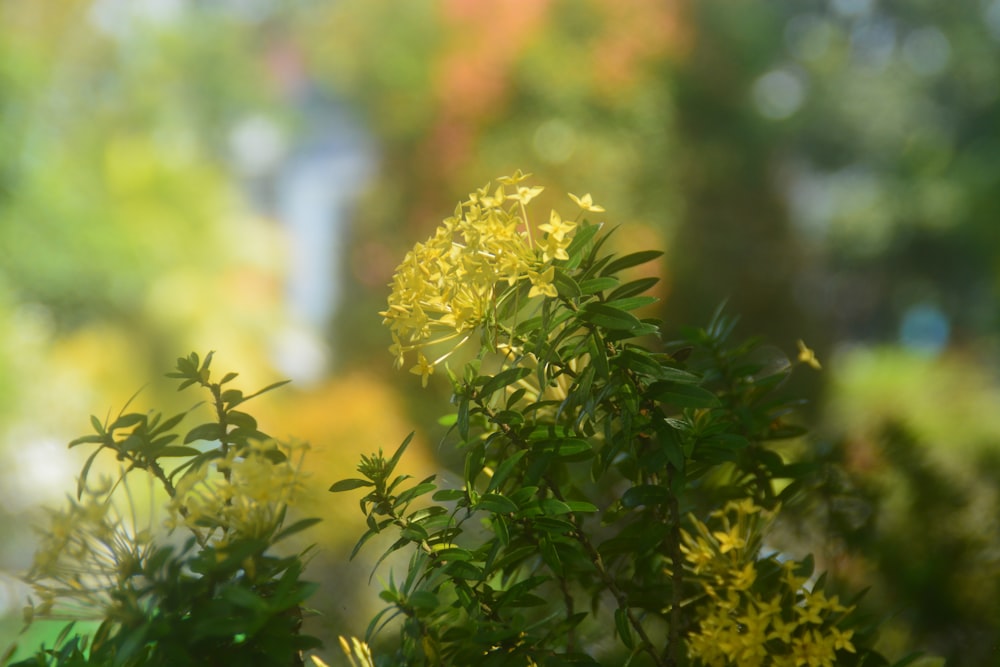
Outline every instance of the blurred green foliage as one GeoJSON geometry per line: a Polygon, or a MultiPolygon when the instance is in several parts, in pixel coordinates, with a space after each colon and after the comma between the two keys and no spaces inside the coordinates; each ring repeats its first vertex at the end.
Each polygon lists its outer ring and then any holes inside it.
{"type": "MultiPolygon", "coordinates": [[[[138,9],[120,12],[128,31],[109,29],[109,2],[30,3],[0,1],[0,414],[3,447],[8,451],[39,435],[66,440],[98,395],[127,394],[155,373],[153,360],[189,346],[233,350],[239,366],[267,378],[267,331],[282,318],[275,230],[246,213],[226,159],[228,132],[246,111],[266,113],[283,127],[295,127],[295,115],[267,72],[268,46],[284,38],[298,45],[316,84],[352,102],[378,141],[382,166],[350,229],[347,270],[341,277],[351,295],[332,334],[346,366],[370,371],[388,340],[374,333],[396,257],[431,228],[467,186],[520,165],[545,175],[555,188],[602,192],[602,202],[628,223],[615,241],[625,251],[664,246],[661,314],[667,323],[702,322],[723,298],[744,318],[742,326],[788,348],[800,336],[816,347],[828,372],[804,381],[811,415],[826,424],[820,444],[843,464],[835,476],[851,488],[866,488],[844,443],[866,440],[877,453],[883,441],[862,434],[860,424],[879,417],[878,402],[855,402],[844,419],[843,398],[880,387],[886,373],[928,389],[904,425],[906,447],[952,469],[974,468],[973,506],[995,494],[998,429],[991,424],[995,380],[1000,252],[1000,5],[994,0],[921,1],[819,0],[777,2],[557,0],[525,4],[449,0],[399,4],[388,0],[254,3],[263,9],[242,12],[211,3],[178,3],[179,13],[155,21],[138,9]],[[904,343],[911,349],[890,367],[842,367],[844,349],[904,343]],[[926,422],[936,415],[956,414],[955,427],[982,424],[975,436],[959,438],[926,422]],[[919,309],[934,315],[934,328],[901,331],[919,309]],[[132,363],[108,371],[107,349],[119,349],[132,363]],[[60,414],[51,414],[52,396],[65,398],[60,414]]],[[[877,563],[884,522],[919,526],[916,510],[903,503],[876,503],[850,547],[877,563]]],[[[962,587],[949,589],[985,619],[967,641],[969,656],[985,656],[1000,630],[1000,605],[962,587]]],[[[956,635],[900,614],[900,632],[915,631],[956,664],[982,664],[957,649],[956,635]]],[[[935,605],[916,579],[868,602],[921,616],[935,605]]],[[[924,530],[900,530],[903,551],[928,537],[924,530]]],[[[410,401],[412,416],[432,421],[424,396],[410,401]]],[[[996,578],[999,564],[987,558],[977,565],[984,581],[996,578]]],[[[992,549],[963,541],[962,556],[980,558],[992,549]]]]}

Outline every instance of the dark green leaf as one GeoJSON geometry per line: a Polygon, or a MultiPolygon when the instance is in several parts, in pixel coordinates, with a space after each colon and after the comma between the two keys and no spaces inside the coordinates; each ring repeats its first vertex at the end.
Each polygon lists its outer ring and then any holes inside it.
{"type": "Polygon", "coordinates": [[[649,396],[667,405],[681,408],[688,407],[698,408],[703,407],[715,407],[719,405],[719,400],[713,393],[699,386],[674,382],[658,382],[651,386],[648,392],[649,396]]]}
{"type": "Polygon", "coordinates": [[[487,400],[495,392],[502,388],[514,383],[530,374],[532,369],[523,367],[515,367],[503,371],[488,379],[478,394],[487,400]]]}
{"type": "MultiPolygon", "coordinates": [[[[659,277],[646,277],[623,284],[608,295],[608,301],[611,302],[622,300],[644,293],[659,281],[659,277]]],[[[637,297],[645,299],[651,299],[654,297],[637,297]]],[[[618,306],[626,309],[630,309],[623,306],[618,306]]]]}
{"type": "Polygon", "coordinates": [[[374,483],[368,480],[358,479],[344,479],[333,484],[329,489],[330,492],[342,492],[364,487],[369,487],[374,486],[374,483]]]}
{"type": "Polygon", "coordinates": [[[622,496],[621,503],[625,508],[632,509],[639,506],[660,505],[666,504],[671,496],[666,488],[656,485],[637,485],[627,490],[622,496]]]}
{"type": "Polygon", "coordinates": [[[184,440],[184,445],[196,441],[213,441],[220,440],[223,434],[220,424],[213,422],[205,423],[195,427],[188,432],[184,440]]]}
{"type": "Polygon", "coordinates": [[[634,645],[634,640],[632,636],[632,632],[626,608],[617,608],[614,613],[615,624],[618,635],[627,648],[631,649],[634,645]]]}
{"type": "Polygon", "coordinates": [[[626,268],[639,265],[654,260],[665,254],[661,251],[653,250],[634,252],[611,261],[603,270],[600,275],[609,275],[614,274],[626,268]]]}
{"type": "MultiPolygon", "coordinates": [[[[155,452],[155,457],[158,458],[174,457],[195,456],[202,454],[202,452],[196,448],[180,446],[165,446],[155,452]]],[[[172,438],[174,436],[167,436],[172,438]]]]}
{"type": "Polygon", "coordinates": [[[587,295],[592,294],[617,287],[620,281],[614,277],[602,277],[589,279],[581,282],[579,288],[582,293],[587,295]]]}
{"type": "Polygon", "coordinates": [[[514,513],[518,510],[518,506],[508,498],[502,495],[494,493],[487,493],[482,495],[476,505],[476,509],[482,510],[498,514],[514,513]]]}
{"type": "Polygon", "coordinates": [[[106,436],[96,435],[86,435],[72,440],[68,445],[69,449],[82,444],[90,444],[103,443],[106,436]]]}
{"type": "Polygon", "coordinates": [[[77,499],[80,500],[85,489],[87,476],[95,458],[101,450],[100,447],[90,454],[84,464],[78,479],[77,499]]]}
{"type": "Polygon", "coordinates": [[[587,321],[609,330],[632,331],[640,327],[643,323],[631,313],[597,302],[591,302],[586,305],[581,312],[581,317],[587,321]]]}
{"type": "Polygon", "coordinates": [[[557,268],[554,272],[553,283],[555,285],[560,296],[569,299],[574,299],[582,296],[581,288],[574,279],[563,271],[557,268]]]}

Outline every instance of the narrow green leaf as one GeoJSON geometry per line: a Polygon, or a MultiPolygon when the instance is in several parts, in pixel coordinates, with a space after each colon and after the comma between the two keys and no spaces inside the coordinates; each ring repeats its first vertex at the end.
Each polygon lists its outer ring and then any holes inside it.
{"type": "Polygon", "coordinates": [[[92,426],[97,433],[102,435],[106,432],[104,426],[102,423],[95,415],[90,415],[90,421],[92,426]]]}
{"type": "Polygon", "coordinates": [[[614,274],[624,269],[639,265],[661,257],[665,253],[657,250],[648,250],[628,254],[612,261],[605,267],[601,273],[604,276],[614,274]]]}
{"type": "Polygon", "coordinates": [[[195,456],[202,454],[202,452],[196,448],[180,446],[166,446],[155,452],[155,457],[158,458],[174,457],[195,456]]]}
{"type": "Polygon", "coordinates": [[[504,514],[513,513],[518,510],[518,506],[508,498],[502,495],[495,493],[486,493],[481,496],[475,508],[475,509],[487,511],[496,514],[504,514]]]}
{"type": "Polygon", "coordinates": [[[188,432],[184,440],[184,445],[196,441],[213,441],[220,440],[223,434],[220,424],[213,422],[208,422],[195,427],[188,432]]]}
{"type": "Polygon", "coordinates": [[[583,281],[579,284],[579,291],[586,295],[592,294],[606,290],[615,288],[620,282],[616,277],[600,277],[590,279],[583,281]]]}
{"type": "Polygon", "coordinates": [[[68,448],[72,448],[82,444],[90,444],[103,443],[105,438],[100,435],[87,435],[74,439],[68,444],[68,448]]]}
{"type": "Polygon", "coordinates": [[[655,383],[648,391],[650,397],[667,405],[681,408],[688,407],[696,408],[707,407],[715,407],[719,405],[719,399],[711,392],[699,386],[674,382],[655,383]]]}
{"type": "Polygon", "coordinates": [[[147,417],[145,414],[135,413],[130,413],[119,416],[109,427],[109,430],[114,430],[127,428],[141,423],[146,421],[147,417]]]}
{"type": "Polygon", "coordinates": [[[577,268],[588,251],[588,246],[596,234],[601,229],[602,225],[598,224],[587,224],[585,223],[577,228],[569,245],[566,250],[569,257],[565,264],[566,268],[573,269],[577,268]]]}
{"type": "Polygon", "coordinates": [[[642,322],[631,313],[597,302],[591,302],[584,307],[580,315],[583,319],[608,330],[632,331],[642,326],[642,322]]]}
{"type": "Polygon", "coordinates": [[[406,449],[412,440],[415,434],[415,431],[409,433],[388,462],[384,470],[387,478],[394,470],[406,449]]]}
{"type": "Polygon", "coordinates": [[[491,395],[500,389],[514,383],[530,374],[532,369],[524,367],[515,367],[503,371],[488,379],[479,392],[481,396],[488,400],[491,395]]]}
{"type": "Polygon", "coordinates": [[[329,488],[329,492],[342,492],[364,487],[369,487],[374,486],[374,483],[368,480],[358,479],[344,479],[335,483],[329,488]]]}
{"type": "Polygon", "coordinates": [[[517,465],[527,452],[527,450],[519,450],[512,455],[504,459],[497,468],[494,473],[487,488],[487,492],[501,488],[514,470],[517,465]]]}
{"type": "Polygon", "coordinates": [[[626,608],[617,608],[614,613],[615,624],[618,635],[627,648],[632,649],[634,646],[634,640],[626,608]]]}
{"type": "Polygon", "coordinates": [[[86,482],[87,476],[94,460],[101,450],[101,448],[98,448],[91,453],[84,464],[78,479],[77,488],[77,497],[78,501],[82,498],[82,494],[86,487],[86,482]]]}
{"type": "Polygon", "coordinates": [[[554,271],[553,281],[560,296],[569,299],[579,298],[582,294],[581,288],[573,278],[559,268],[554,271]]]}
{"type": "MultiPolygon", "coordinates": [[[[609,294],[607,298],[609,302],[624,300],[646,292],[660,280],[658,277],[647,277],[625,283],[609,294]]],[[[654,297],[636,297],[643,299],[651,299],[654,297]]]]}
{"type": "Polygon", "coordinates": [[[396,499],[393,506],[398,507],[420,496],[435,490],[437,488],[436,484],[429,482],[424,482],[402,492],[396,499]]]}
{"type": "Polygon", "coordinates": [[[647,485],[634,486],[626,491],[621,498],[621,503],[624,508],[632,509],[640,506],[659,505],[666,504],[669,500],[669,493],[666,488],[656,485],[647,485]]]}

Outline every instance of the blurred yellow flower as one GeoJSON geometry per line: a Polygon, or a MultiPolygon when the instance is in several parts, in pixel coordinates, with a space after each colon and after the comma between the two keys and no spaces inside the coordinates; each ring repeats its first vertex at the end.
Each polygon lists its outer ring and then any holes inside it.
{"type": "Polygon", "coordinates": [[[806,345],[803,340],[799,339],[797,343],[799,351],[797,359],[798,363],[804,363],[819,371],[822,367],[816,356],[815,352],[806,345]]]}
{"type": "Polygon", "coordinates": [[[576,195],[569,193],[569,196],[581,209],[592,212],[603,212],[606,210],[601,206],[594,204],[592,199],[591,194],[587,193],[581,197],[577,197],[576,195]]]}

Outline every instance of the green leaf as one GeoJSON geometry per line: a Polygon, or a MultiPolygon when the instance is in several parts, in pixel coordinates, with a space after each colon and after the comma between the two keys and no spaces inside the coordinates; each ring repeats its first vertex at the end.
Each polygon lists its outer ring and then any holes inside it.
{"type": "Polygon", "coordinates": [[[517,465],[527,452],[527,450],[519,450],[512,455],[505,458],[496,469],[487,488],[487,492],[489,492],[502,487],[517,465]]]}
{"type": "Polygon", "coordinates": [[[175,457],[196,456],[203,453],[199,450],[193,447],[175,446],[165,446],[155,452],[155,458],[162,458],[175,457]]]}
{"type": "Polygon", "coordinates": [[[77,487],[77,500],[79,501],[86,486],[86,482],[87,476],[94,460],[101,450],[101,448],[98,448],[91,453],[84,464],[78,479],[77,487]]]}
{"type": "Polygon", "coordinates": [[[563,271],[558,268],[554,272],[553,281],[560,296],[569,299],[575,299],[582,295],[581,287],[577,284],[575,280],[563,271]]]}
{"type": "Polygon", "coordinates": [[[481,389],[479,395],[487,399],[494,393],[500,389],[516,382],[525,377],[531,373],[531,369],[524,367],[515,367],[503,371],[488,379],[481,389]]]}
{"type": "Polygon", "coordinates": [[[649,296],[634,296],[634,297],[610,299],[606,301],[606,305],[627,311],[633,310],[656,303],[660,300],[655,297],[649,296]]]}
{"type": "Polygon", "coordinates": [[[344,479],[335,483],[329,488],[329,492],[342,492],[364,487],[369,487],[374,486],[374,483],[368,480],[360,479],[344,479]]]}
{"type": "Polygon", "coordinates": [[[564,504],[568,507],[571,512],[585,512],[589,513],[594,512],[598,512],[599,508],[591,503],[585,501],[567,500],[564,504]]]}
{"type": "Polygon", "coordinates": [[[603,328],[613,331],[632,331],[642,326],[642,322],[631,313],[597,302],[591,302],[584,307],[580,315],[583,319],[603,328]]]}
{"type": "Polygon", "coordinates": [[[108,430],[114,430],[127,428],[145,422],[147,418],[146,414],[134,413],[128,413],[119,417],[110,425],[108,430]]]}
{"type": "Polygon", "coordinates": [[[408,434],[386,465],[384,471],[386,478],[394,471],[396,466],[401,458],[403,454],[415,435],[415,431],[408,434]]]}
{"type": "Polygon", "coordinates": [[[656,485],[647,485],[634,486],[626,491],[621,498],[621,503],[624,508],[632,509],[640,506],[661,505],[666,504],[671,496],[666,488],[656,485]]]}
{"type": "Polygon", "coordinates": [[[92,444],[103,443],[105,439],[105,436],[97,435],[86,435],[72,440],[68,445],[69,449],[82,444],[92,444]]]}
{"type": "Polygon", "coordinates": [[[720,404],[718,398],[711,392],[699,386],[674,382],[657,382],[648,389],[648,395],[652,398],[670,406],[698,408],[707,407],[716,407],[720,404]]]}
{"type": "Polygon", "coordinates": [[[435,492],[432,496],[432,500],[439,502],[446,502],[464,499],[466,495],[464,490],[458,489],[443,489],[435,492]]]}
{"type": "MultiPolygon", "coordinates": [[[[611,302],[619,300],[625,300],[630,297],[644,293],[661,280],[657,277],[647,277],[625,283],[616,289],[608,295],[607,300],[611,302]]],[[[637,297],[644,299],[653,299],[653,297],[637,297]]]]}
{"type": "Polygon", "coordinates": [[[665,253],[657,250],[648,250],[633,253],[626,255],[612,261],[605,267],[601,273],[602,276],[610,275],[618,272],[624,269],[639,265],[661,257],[665,253]]]}
{"type": "Polygon", "coordinates": [[[290,383],[292,380],[284,380],[272,383],[257,391],[243,398],[242,402],[244,402],[285,385],[290,383]]]}
{"type": "Polygon", "coordinates": [[[214,422],[205,423],[195,427],[188,432],[184,440],[184,445],[196,441],[213,441],[220,440],[223,436],[221,425],[214,422]]]}
{"type": "Polygon", "coordinates": [[[614,277],[600,277],[586,280],[581,282],[578,289],[584,294],[592,294],[617,287],[621,281],[614,277]]]}
{"type": "Polygon", "coordinates": [[[102,423],[95,415],[90,415],[90,421],[92,426],[97,433],[102,435],[106,432],[104,426],[102,423]]]}
{"type": "Polygon", "coordinates": [[[577,268],[588,251],[588,246],[593,238],[601,228],[602,224],[583,224],[577,228],[569,245],[566,250],[569,257],[565,264],[566,268],[573,269],[577,268]]]}
{"type": "Polygon", "coordinates": [[[614,616],[616,629],[619,636],[627,648],[632,649],[634,646],[634,640],[632,636],[632,631],[628,617],[627,608],[619,608],[615,609],[614,616]]]}
{"type": "Polygon", "coordinates": [[[508,498],[502,495],[495,493],[486,493],[481,496],[475,508],[497,514],[504,514],[513,513],[518,510],[518,506],[508,498]]]}
{"type": "Polygon", "coordinates": [[[438,487],[432,482],[424,482],[415,486],[400,493],[394,502],[394,506],[398,507],[420,496],[435,490],[438,487]]]}

